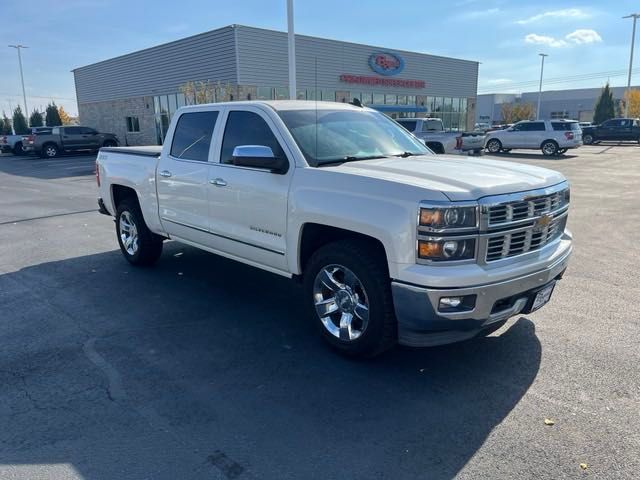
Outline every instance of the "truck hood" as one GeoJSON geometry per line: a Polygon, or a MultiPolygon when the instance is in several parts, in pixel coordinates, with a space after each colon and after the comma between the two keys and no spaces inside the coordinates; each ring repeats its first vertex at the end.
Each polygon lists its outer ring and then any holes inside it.
{"type": "Polygon", "coordinates": [[[475,200],[487,196],[538,189],[557,184],[566,179],[560,173],[549,169],[516,163],[478,158],[437,155],[403,158],[390,158],[350,162],[334,167],[328,167],[345,173],[359,175],[416,186],[430,190],[440,191],[453,201],[475,200]]]}

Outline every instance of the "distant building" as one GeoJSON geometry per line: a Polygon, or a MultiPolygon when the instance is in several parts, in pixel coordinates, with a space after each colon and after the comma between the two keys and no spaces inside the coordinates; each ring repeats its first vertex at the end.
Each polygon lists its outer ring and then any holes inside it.
{"type": "MultiPolygon", "coordinates": [[[[178,108],[191,102],[184,89],[186,82],[209,81],[217,90],[207,95],[209,101],[289,99],[287,33],[239,25],[225,27],[74,69],[74,74],[79,115],[82,124],[116,134],[128,145],[161,143],[167,131],[171,117],[178,108]]],[[[479,62],[352,43],[296,34],[297,89],[296,98],[348,102],[356,99],[395,118],[405,117],[436,116],[442,119],[446,130],[466,130],[474,126],[479,62]]]]}
{"type": "MultiPolygon", "coordinates": [[[[568,118],[588,122],[592,121],[596,101],[602,90],[599,86],[598,88],[559,90],[543,91],[541,98],[541,119],[551,119],[568,118]]],[[[476,123],[498,124],[503,122],[501,111],[503,103],[530,103],[537,107],[538,91],[533,92],[525,92],[521,94],[488,94],[478,95],[476,105],[476,123]]],[[[613,96],[615,100],[622,100],[627,87],[612,87],[613,96]]],[[[631,88],[640,88],[640,86],[631,88]]]]}

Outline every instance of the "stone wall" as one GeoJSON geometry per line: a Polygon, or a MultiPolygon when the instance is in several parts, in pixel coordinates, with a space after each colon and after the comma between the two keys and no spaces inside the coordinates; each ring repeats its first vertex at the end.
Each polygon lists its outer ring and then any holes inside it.
{"type": "Polygon", "coordinates": [[[156,145],[157,140],[155,121],[152,97],[135,97],[127,99],[79,104],[80,125],[96,128],[100,132],[117,134],[121,146],[156,145]],[[127,123],[125,118],[129,116],[138,117],[141,132],[127,132],[127,123]]]}

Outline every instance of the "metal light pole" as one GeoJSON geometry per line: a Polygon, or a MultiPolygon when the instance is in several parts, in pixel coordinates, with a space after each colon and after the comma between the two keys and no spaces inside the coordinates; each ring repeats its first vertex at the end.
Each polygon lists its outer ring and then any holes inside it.
{"type": "Polygon", "coordinates": [[[27,105],[25,89],[24,82],[23,70],[21,58],[21,49],[29,47],[17,44],[19,45],[9,45],[8,47],[16,49],[18,54],[20,74],[22,87],[23,98],[25,111],[24,115],[27,120],[29,116],[27,105]]]}
{"type": "Polygon", "coordinates": [[[549,56],[548,55],[543,53],[540,53],[541,59],[541,67],[540,76],[539,89],[537,105],[536,118],[538,121],[540,118],[540,108],[541,104],[542,86],[543,77],[544,65],[545,57],[549,56]]]}
{"type": "Polygon", "coordinates": [[[288,32],[288,54],[289,76],[289,97],[293,100],[297,99],[296,82],[296,65],[295,46],[294,23],[293,0],[287,0],[287,10],[288,32]]]}
{"type": "Polygon", "coordinates": [[[629,100],[629,96],[631,81],[632,70],[634,49],[635,38],[636,24],[637,18],[640,17],[640,14],[634,13],[629,15],[621,18],[633,18],[633,24],[631,45],[629,67],[627,88],[626,92],[627,98],[625,102],[625,117],[628,118],[629,100]]]}

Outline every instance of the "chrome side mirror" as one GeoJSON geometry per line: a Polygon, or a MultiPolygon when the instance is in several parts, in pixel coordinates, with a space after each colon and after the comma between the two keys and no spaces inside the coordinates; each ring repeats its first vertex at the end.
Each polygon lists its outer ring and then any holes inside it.
{"type": "Polygon", "coordinates": [[[289,166],[288,159],[276,157],[271,148],[267,146],[257,145],[244,145],[242,146],[236,146],[233,151],[233,165],[248,167],[253,168],[266,169],[275,174],[285,174],[288,170],[289,166]]]}

